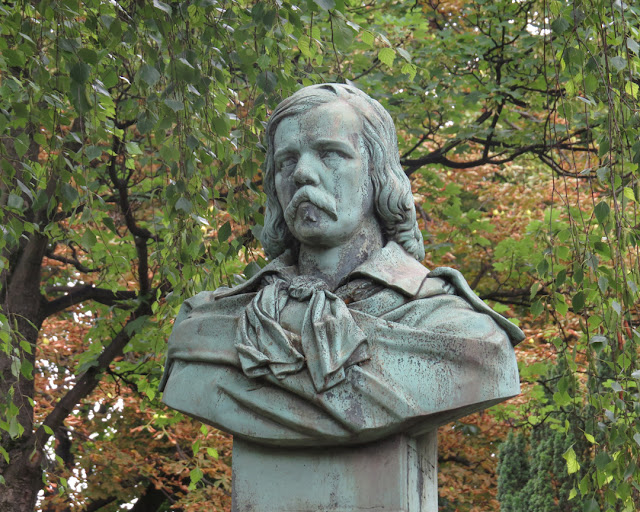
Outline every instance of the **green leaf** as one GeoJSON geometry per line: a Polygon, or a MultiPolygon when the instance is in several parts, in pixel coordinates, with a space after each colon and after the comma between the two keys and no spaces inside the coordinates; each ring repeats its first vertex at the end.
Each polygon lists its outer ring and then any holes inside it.
{"type": "Polygon", "coordinates": [[[327,11],[331,9],[335,8],[336,5],[334,0],[314,0],[314,3],[319,6],[322,10],[327,11]]]}
{"type": "Polygon", "coordinates": [[[28,359],[24,358],[22,361],[21,368],[21,372],[24,377],[28,379],[33,379],[33,365],[28,359]]]}
{"type": "Polygon", "coordinates": [[[10,458],[8,453],[1,445],[0,448],[0,452],[5,460],[8,465],[10,461],[10,458]]]}
{"type": "Polygon", "coordinates": [[[20,373],[21,363],[21,359],[15,356],[12,356],[10,369],[11,373],[14,377],[18,377],[20,373]]]}
{"type": "Polygon", "coordinates": [[[91,72],[91,66],[83,62],[79,62],[71,67],[70,71],[70,75],[72,79],[79,84],[83,84],[87,82],[90,76],[91,72]]]}
{"type": "Polygon", "coordinates": [[[611,58],[609,62],[610,62],[614,69],[619,72],[626,68],[627,67],[627,63],[626,59],[620,56],[616,56],[611,58]]]}
{"type": "Polygon", "coordinates": [[[342,19],[334,15],[333,20],[333,35],[334,41],[337,47],[344,50],[350,47],[355,36],[355,32],[351,23],[346,22],[342,19]]]}
{"type": "Polygon", "coordinates": [[[595,498],[590,498],[589,500],[585,501],[583,511],[586,512],[601,512],[601,510],[595,498]]]}
{"type": "Polygon", "coordinates": [[[408,62],[411,63],[411,56],[409,53],[409,52],[402,48],[399,47],[396,49],[399,55],[408,62]]]}
{"type": "Polygon", "coordinates": [[[10,49],[2,49],[2,55],[6,60],[8,65],[12,67],[21,68],[25,66],[26,62],[24,53],[18,50],[10,49]]]}
{"type": "Polygon", "coordinates": [[[14,416],[10,418],[9,423],[8,433],[12,439],[17,437],[20,435],[21,427],[17,419],[18,418],[14,416]]]}
{"type": "Polygon", "coordinates": [[[217,450],[214,448],[209,448],[211,447],[207,448],[207,454],[217,460],[219,459],[219,455],[217,450]]]}
{"type": "Polygon", "coordinates": [[[563,407],[571,403],[571,398],[568,394],[567,392],[558,392],[554,393],[553,398],[555,402],[559,407],[563,407]]]}
{"type": "Polygon", "coordinates": [[[604,166],[597,169],[596,174],[601,182],[604,182],[608,177],[610,173],[610,169],[608,166],[604,166]]]}
{"type": "Polygon", "coordinates": [[[264,92],[269,94],[274,91],[278,83],[277,76],[273,73],[269,71],[262,71],[257,77],[257,84],[264,92]]]}
{"type": "Polygon", "coordinates": [[[164,100],[165,105],[171,109],[172,111],[176,112],[184,110],[184,106],[183,102],[178,100],[168,98],[164,100]]]}
{"type": "Polygon", "coordinates": [[[19,136],[13,139],[14,144],[14,148],[20,159],[26,154],[28,150],[30,145],[30,141],[28,135],[25,133],[21,133],[19,136]]]}
{"type": "Polygon", "coordinates": [[[176,210],[180,210],[185,212],[187,214],[191,213],[193,206],[191,201],[185,197],[180,197],[176,203],[175,206],[176,210]]]}
{"type": "Polygon", "coordinates": [[[561,17],[553,21],[551,24],[552,31],[556,34],[560,35],[569,29],[571,25],[570,24],[565,18],[561,17]]]}
{"type": "Polygon", "coordinates": [[[95,146],[88,146],[86,147],[85,148],[85,154],[87,157],[89,161],[91,161],[97,158],[101,157],[103,152],[101,147],[95,146]]]}
{"type": "Polygon", "coordinates": [[[257,274],[261,269],[259,265],[255,262],[251,261],[245,268],[243,272],[244,276],[249,279],[250,278],[257,274]]]}
{"type": "Polygon", "coordinates": [[[622,309],[620,304],[615,300],[613,300],[611,304],[612,309],[619,315],[621,315],[622,309]]]}
{"type": "Polygon", "coordinates": [[[82,246],[86,249],[90,249],[96,244],[97,240],[95,233],[90,229],[86,229],[82,236],[81,240],[82,246]]]}
{"type": "Polygon", "coordinates": [[[608,278],[604,276],[600,276],[597,281],[598,285],[599,288],[602,293],[606,292],[606,291],[608,287],[608,278]]]}
{"type": "Polygon", "coordinates": [[[594,211],[596,218],[601,225],[605,224],[609,217],[610,211],[609,205],[605,201],[601,201],[595,206],[594,211]]]}
{"type": "Polygon", "coordinates": [[[154,67],[148,65],[144,65],[139,69],[138,75],[140,78],[142,80],[150,86],[154,86],[157,83],[161,76],[160,72],[154,67]]]}
{"type": "Polygon", "coordinates": [[[94,50],[86,48],[82,48],[78,50],[78,56],[82,62],[92,65],[97,64],[98,60],[97,54],[94,50]]]}
{"type": "Polygon", "coordinates": [[[594,463],[596,467],[600,470],[602,470],[612,461],[611,457],[608,453],[604,451],[600,451],[595,457],[594,459],[594,463]]]}
{"type": "Polygon", "coordinates": [[[231,227],[229,222],[227,221],[222,225],[218,231],[217,237],[219,242],[224,242],[230,237],[231,233],[231,227]]]}
{"type": "Polygon", "coordinates": [[[631,188],[627,187],[624,187],[623,191],[624,197],[628,199],[633,202],[636,202],[636,198],[635,197],[634,192],[631,188]]]}
{"type": "Polygon", "coordinates": [[[143,315],[128,323],[125,327],[125,332],[130,336],[132,336],[141,330],[149,318],[147,315],[143,315]]]}
{"type": "Polygon", "coordinates": [[[62,183],[61,188],[62,198],[70,204],[73,204],[79,197],[77,190],[71,185],[67,183],[62,183]]]}
{"type": "Polygon", "coordinates": [[[567,470],[569,474],[576,473],[580,469],[580,465],[576,458],[576,454],[573,448],[572,444],[567,451],[563,455],[567,463],[567,470]]]}
{"type": "Polygon", "coordinates": [[[191,485],[196,485],[203,478],[203,474],[202,470],[198,467],[197,467],[190,471],[190,477],[191,485]]]}
{"type": "Polygon", "coordinates": [[[627,46],[627,48],[635,54],[640,56],[640,45],[634,40],[630,38],[627,38],[626,42],[627,46]]]}
{"type": "Polygon", "coordinates": [[[384,64],[392,68],[393,63],[395,59],[396,53],[393,49],[386,47],[380,49],[378,53],[378,59],[384,64]]]}
{"type": "Polygon", "coordinates": [[[72,84],[70,87],[68,92],[70,99],[74,106],[76,110],[80,113],[85,113],[91,109],[91,104],[87,96],[86,87],[82,84],[72,80],[72,84]]]}
{"type": "Polygon", "coordinates": [[[585,297],[583,292],[579,291],[573,296],[572,300],[572,304],[573,310],[575,313],[579,313],[583,310],[585,303],[585,297]]]}
{"type": "Polygon", "coordinates": [[[375,39],[374,34],[369,31],[364,30],[366,31],[361,32],[360,36],[363,43],[367,44],[368,46],[373,47],[375,39]]]}
{"type": "Polygon", "coordinates": [[[153,0],[153,6],[169,15],[173,14],[172,13],[172,9],[171,6],[159,0],[153,0]]]}
{"type": "Polygon", "coordinates": [[[22,197],[13,193],[10,193],[7,202],[7,206],[14,209],[18,210],[22,210],[24,203],[24,201],[22,197]]]}
{"type": "Polygon", "coordinates": [[[537,300],[531,305],[530,310],[531,312],[534,317],[539,315],[542,313],[543,309],[543,305],[541,301],[542,300],[537,300]]]}
{"type": "Polygon", "coordinates": [[[409,79],[411,82],[415,78],[417,71],[417,67],[413,64],[409,63],[405,63],[402,67],[401,69],[402,73],[409,75],[409,79]]]}
{"type": "Polygon", "coordinates": [[[143,154],[143,153],[138,144],[134,142],[127,142],[125,145],[127,153],[132,156],[139,155],[143,154]]]}
{"type": "MultiPolygon", "coordinates": [[[[311,57],[309,42],[309,38],[305,36],[298,39],[298,46],[303,56],[307,57],[311,57]]],[[[265,54],[258,59],[258,63],[262,70],[269,66],[264,65],[260,65],[260,60],[264,57],[268,58],[265,54]]]]}

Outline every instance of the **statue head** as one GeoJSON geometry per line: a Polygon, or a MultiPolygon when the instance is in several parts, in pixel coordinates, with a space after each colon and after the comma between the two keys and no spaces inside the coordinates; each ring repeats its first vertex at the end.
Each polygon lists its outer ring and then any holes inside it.
{"type": "Polygon", "coordinates": [[[424,257],[423,239],[417,224],[411,185],[400,164],[395,127],[389,114],[380,104],[355,87],[341,84],[323,84],[303,88],[279,104],[271,116],[266,129],[267,153],[264,174],[264,188],[267,198],[265,221],[261,239],[267,255],[275,259],[288,248],[296,246],[296,240],[289,228],[276,189],[276,172],[274,139],[278,127],[284,119],[304,114],[322,105],[337,102],[344,102],[360,117],[362,129],[359,144],[365,154],[360,158],[371,182],[373,194],[373,209],[385,240],[396,242],[419,261],[424,257]]]}

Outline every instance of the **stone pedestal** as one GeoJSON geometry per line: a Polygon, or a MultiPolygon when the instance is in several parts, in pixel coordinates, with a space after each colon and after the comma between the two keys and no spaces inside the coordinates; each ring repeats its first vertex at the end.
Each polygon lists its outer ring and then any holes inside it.
{"type": "Polygon", "coordinates": [[[264,446],[236,439],[233,445],[233,512],[437,512],[437,436],[435,431],[416,438],[398,435],[378,442],[350,447],[341,447],[296,449],[264,446]]]}

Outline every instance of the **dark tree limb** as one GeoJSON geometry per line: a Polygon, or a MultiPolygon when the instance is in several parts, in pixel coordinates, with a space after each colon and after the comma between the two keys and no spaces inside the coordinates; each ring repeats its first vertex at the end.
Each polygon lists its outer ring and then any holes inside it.
{"type": "Polygon", "coordinates": [[[138,255],[138,276],[140,288],[140,295],[144,296],[148,294],[151,286],[149,278],[148,253],[147,239],[140,237],[135,237],[135,244],[138,255]]]}
{"type": "Polygon", "coordinates": [[[102,304],[110,306],[116,304],[120,301],[135,299],[138,295],[135,291],[123,290],[114,292],[107,289],[97,288],[93,285],[83,285],[85,286],[63,287],[49,288],[48,291],[53,292],[66,292],[65,296],[46,302],[42,310],[42,317],[43,319],[66,309],[74,305],[90,300],[94,300],[102,304]]]}
{"type": "Polygon", "coordinates": [[[124,348],[130,340],[133,334],[128,333],[127,328],[130,324],[140,317],[151,314],[150,303],[144,302],[130,315],[125,325],[114,337],[109,345],[103,351],[97,359],[94,366],[90,367],[86,372],[79,377],[75,385],[61,398],[53,409],[46,417],[42,425],[35,431],[35,449],[41,452],[50,436],[49,432],[53,431],[62,426],[64,421],[82,399],[86,398],[96,387],[100,380],[100,376],[113,361],[117,357],[121,356],[124,348]]]}
{"type": "Polygon", "coordinates": [[[87,267],[81,263],[78,259],[73,258],[69,258],[59,255],[53,254],[53,251],[47,251],[46,257],[50,259],[71,265],[79,271],[83,273],[91,273],[100,271],[100,268],[91,268],[87,267]]]}
{"type": "Polygon", "coordinates": [[[141,228],[137,223],[134,217],[129,200],[128,191],[128,181],[118,177],[116,169],[116,164],[122,145],[120,138],[114,136],[112,147],[113,155],[107,168],[110,179],[117,192],[119,206],[125,220],[127,227],[134,237],[139,237],[145,239],[151,239],[157,242],[158,237],[145,228],[141,228]]]}
{"type": "Polygon", "coordinates": [[[167,500],[166,495],[160,490],[155,488],[154,484],[149,484],[144,493],[139,497],[131,511],[134,512],[156,512],[167,500]]]}
{"type": "MultiPolygon", "coordinates": [[[[401,158],[401,163],[405,169],[405,173],[409,175],[425,165],[438,164],[454,169],[468,169],[486,164],[501,165],[512,161],[525,154],[545,155],[554,150],[570,150],[595,151],[591,148],[576,145],[568,141],[576,136],[586,133],[587,129],[581,129],[551,144],[536,143],[518,147],[489,139],[484,140],[475,138],[454,140],[445,146],[416,159],[401,158]],[[483,153],[481,157],[466,161],[452,160],[445,155],[457,146],[469,142],[477,143],[484,146],[483,153]],[[491,155],[487,148],[503,148],[501,152],[491,155]]],[[[548,163],[549,158],[542,158],[542,162],[548,163]]],[[[552,167],[554,171],[559,172],[558,167],[552,167]]]]}
{"type": "Polygon", "coordinates": [[[107,497],[90,502],[83,510],[83,512],[97,512],[104,507],[116,501],[117,497],[107,497]]]}

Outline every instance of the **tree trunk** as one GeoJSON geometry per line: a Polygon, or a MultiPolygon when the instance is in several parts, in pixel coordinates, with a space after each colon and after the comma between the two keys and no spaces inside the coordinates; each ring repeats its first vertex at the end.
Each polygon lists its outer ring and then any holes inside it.
{"type": "Polygon", "coordinates": [[[48,239],[42,234],[33,234],[18,254],[14,265],[9,274],[1,311],[8,319],[13,328],[14,336],[10,343],[11,353],[0,352],[0,396],[2,400],[2,407],[7,407],[8,413],[9,432],[1,430],[0,439],[9,456],[8,465],[4,458],[0,459],[0,474],[4,476],[5,486],[0,493],[0,512],[26,512],[34,509],[38,492],[42,484],[40,461],[42,457],[42,449],[34,450],[33,435],[33,409],[31,400],[34,396],[34,379],[20,368],[35,367],[35,351],[37,338],[41,323],[40,269],[48,239]],[[25,432],[20,436],[16,435],[22,427],[25,432]]]}
{"type": "MultiPolygon", "coordinates": [[[[7,344],[0,342],[0,418],[6,421],[7,430],[0,428],[0,444],[8,453],[9,463],[0,455],[0,472],[6,483],[0,485],[0,512],[30,512],[34,510],[38,492],[42,486],[42,449],[35,450],[33,423],[34,380],[29,369],[35,368],[36,344],[42,321],[42,309],[44,299],[40,292],[41,267],[48,241],[44,234],[36,232],[30,234],[23,232],[19,244],[4,248],[3,255],[9,263],[8,268],[4,268],[0,274],[0,313],[6,317],[11,328],[12,337],[7,344]]],[[[33,140],[34,127],[30,124],[22,130],[30,137],[30,146],[23,159],[27,161],[37,161],[39,147],[33,140]]],[[[1,142],[7,154],[15,164],[20,161],[14,149],[13,138],[19,134],[14,132],[12,137],[3,138],[1,142]]],[[[25,221],[35,221],[37,214],[28,206],[19,219],[25,221]]],[[[18,163],[16,177],[26,183],[30,181],[29,171],[23,172],[18,163]]],[[[24,195],[25,205],[31,201],[24,195]]]]}

